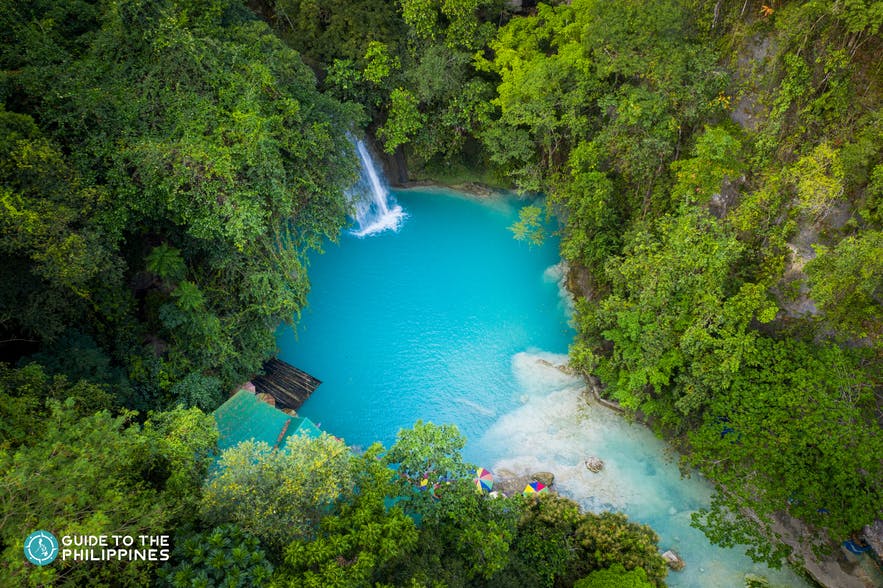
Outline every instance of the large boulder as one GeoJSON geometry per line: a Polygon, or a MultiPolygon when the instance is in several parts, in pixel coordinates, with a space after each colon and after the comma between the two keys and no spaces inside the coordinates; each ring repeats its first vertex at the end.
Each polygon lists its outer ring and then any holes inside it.
{"type": "Polygon", "coordinates": [[[539,482],[543,484],[548,487],[553,485],[555,477],[553,473],[549,472],[537,472],[530,475],[530,480],[539,482]]]}
{"type": "Polygon", "coordinates": [[[680,571],[684,568],[686,564],[679,556],[676,552],[672,550],[668,550],[662,554],[662,557],[670,568],[676,571],[680,571]]]}

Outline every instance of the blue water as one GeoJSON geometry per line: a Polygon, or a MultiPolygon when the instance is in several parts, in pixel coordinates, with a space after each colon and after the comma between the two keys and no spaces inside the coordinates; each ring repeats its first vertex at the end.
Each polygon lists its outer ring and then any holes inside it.
{"type": "Polygon", "coordinates": [[[767,576],[775,586],[805,586],[792,572],[774,572],[751,563],[740,551],[712,547],[700,532],[689,527],[690,513],[708,504],[711,487],[699,478],[682,479],[670,449],[644,428],[584,400],[582,382],[553,367],[567,361],[566,352],[574,333],[568,324],[566,300],[561,296],[558,244],[553,238],[538,247],[515,241],[508,229],[524,202],[506,198],[483,200],[441,191],[402,191],[394,194],[407,215],[399,231],[358,238],[346,233],[310,261],[310,300],[295,332],[286,328],[278,336],[280,357],[319,378],[323,383],[299,412],[352,445],[365,447],[377,440],[391,446],[399,429],[411,426],[417,420],[456,424],[467,437],[466,459],[493,470],[508,469],[518,474],[536,471],[553,471],[558,490],[591,510],[613,508],[650,525],[660,534],[660,548],[676,550],[688,562],[685,571],[668,575],[671,587],[743,586],[745,572],[767,576]],[[582,462],[592,454],[607,464],[600,474],[589,473],[582,462]]]}
{"type": "Polygon", "coordinates": [[[299,413],[321,423],[323,428],[355,445],[366,446],[376,440],[391,445],[398,430],[412,425],[416,419],[455,424],[471,440],[491,425],[499,414],[517,407],[519,389],[509,367],[514,353],[535,348],[565,353],[573,334],[560,307],[557,284],[544,278],[544,270],[558,262],[556,242],[533,248],[514,240],[507,229],[517,214],[516,201],[499,200],[490,205],[437,192],[403,192],[395,194],[409,215],[400,230],[360,239],[344,233],[339,244],[329,244],[324,255],[313,260],[310,267],[311,293],[295,336],[290,330],[279,337],[280,356],[324,382],[299,413]]]}

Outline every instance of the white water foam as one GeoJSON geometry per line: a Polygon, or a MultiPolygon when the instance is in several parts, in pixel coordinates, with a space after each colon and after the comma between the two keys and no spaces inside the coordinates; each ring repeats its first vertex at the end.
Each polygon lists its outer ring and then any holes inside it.
{"type": "Polygon", "coordinates": [[[512,370],[520,389],[521,406],[497,419],[478,442],[483,463],[493,465],[492,471],[504,468],[520,475],[541,471],[554,472],[556,489],[590,511],[614,510],[625,512],[632,520],[648,523],[660,534],[661,550],[674,549],[688,562],[684,571],[669,573],[668,585],[682,587],[743,586],[746,572],[766,576],[774,586],[807,586],[789,570],[774,571],[752,562],[737,549],[721,549],[710,545],[702,533],[690,526],[690,513],[710,504],[711,486],[696,473],[689,479],[682,478],[677,466],[678,456],[644,426],[626,421],[623,417],[596,403],[586,401],[582,379],[564,373],[555,366],[567,363],[567,356],[534,351],[516,354],[512,360],[512,370]],[[589,471],[584,462],[590,455],[604,460],[604,468],[598,475],[589,471]]]}
{"type": "Polygon", "coordinates": [[[348,194],[355,209],[355,220],[358,226],[350,232],[355,236],[363,237],[380,233],[387,230],[397,231],[406,215],[401,206],[395,203],[380,175],[371,155],[363,141],[355,140],[355,145],[361,163],[360,178],[356,185],[349,190],[348,194]]]}
{"type": "Polygon", "coordinates": [[[559,307],[573,327],[575,308],[575,304],[574,297],[567,288],[567,277],[568,267],[567,262],[562,260],[558,263],[550,266],[544,271],[543,276],[544,281],[548,283],[556,283],[558,288],[559,302],[559,307]]]}

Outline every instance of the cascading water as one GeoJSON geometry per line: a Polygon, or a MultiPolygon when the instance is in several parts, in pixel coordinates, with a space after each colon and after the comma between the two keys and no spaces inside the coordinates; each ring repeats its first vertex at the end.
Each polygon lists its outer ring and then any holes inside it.
{"type": "Polygon", "coordinates": [[[355,219],[357,226],[353,229],[352,234],[362,237],[378,233],[388,229],[397,231],[405,215],[403,210],[390,195],[388,190],[383,183],[372,158],[364,142],[356,139],[354,143],[361,162],[360,178],[356,185],[347,192],[355,208],[355,219]]]}

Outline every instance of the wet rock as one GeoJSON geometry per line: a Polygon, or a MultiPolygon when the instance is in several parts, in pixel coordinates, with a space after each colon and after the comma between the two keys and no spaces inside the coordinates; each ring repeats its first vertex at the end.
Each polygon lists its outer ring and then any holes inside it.
{"type": "Polygon", "coordinates": [[[604,463],[601,459],[594,456],[591,456],[585,460],[585,465],[588,470],[594,473],[599,473],[604,467],[604,463]]]}
{"type": "Polygon", "coordinates": [[[536,358],[536,364],[555,369],[566,375],[574,376],[578,375],[577,371],[570,366],[569,363],[555,364],[545,359],[541,358],[536,358]]]}
{"type": "Polygon", "coordinates": [[[537,472],[530,475],[530,480],[539,482],[547,486],[553,486],[555,477],[553,473],[549,472],[537,472]]]}
{"type": "Polygon", "coordinates": [[[680,571],[684,568],[686,564],[679,556],[676,552],[672,550],[668,550],[662,554],[662,557],[670,568],[676,571],[680,571]]]}
{"type": "Polygon", "coordinates": [[[494,490],[505,496],[513,496],[520,493],[529,480],[527,476],[523,475],[519,475],[509,470],[503,469],[498,469],[494,471],[494,490]]]}

